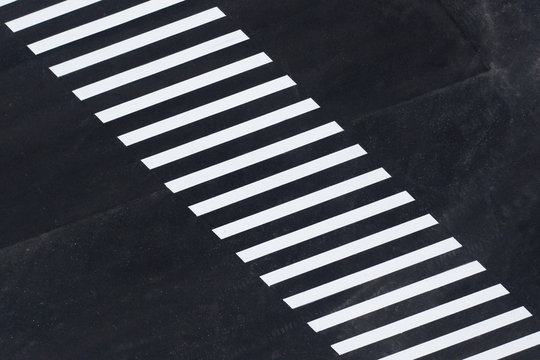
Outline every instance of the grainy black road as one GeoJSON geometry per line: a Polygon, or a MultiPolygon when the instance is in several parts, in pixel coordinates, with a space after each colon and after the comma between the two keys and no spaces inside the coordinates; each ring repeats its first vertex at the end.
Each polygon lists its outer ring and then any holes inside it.
{"type": "MultiPolygon", "coordinates": [[[[426,359],[462,359],[539,330],[540,298],[540,204],[539,37],[538,6],[534,1],[336,1],[188,0],[36,56],[26,45],[139,4],[143,0],[106,0],[14,33],[4,23],[53,4],[58,0],[20,0],[0,8],[0,167],[0,359],[378,359],[522,306],[534,316],[427,355],[426,359]],[[372,312],[317,333],[305,323],[309,321],[475,260],[488,271],[372,312]],[[430,213],[440,225],[415,232],[267,287],[261,275],[430,213]],[[186,155],[150,171],[140,160],[309,98],[321,107],[215,147],[186,155]],[[197,217],[188,206],[358,144],[368,153],[197,217]],[[497,284],[501,284],[511,293],[430,322],[383,338],[340,356],[331,348],[333,344],[497,284]],[[81,101],[71,91],[237,30],[242,30],[250,39],[198,59],[179,64],[81,101]],[[48,68],[216,6],[227,16],[59,77],[48,68]],[[282,299],[445,240],[453,236],[461,246],[292,310],[282,299]],[[126,147],[117,137],[166,118],[191,110],[288,74],[296,84],[126,147]],[[93,114],[259,53],[267,53],[271,62],[104,123],[93,114]],[[174,193],[164,183],[335,121],[344,129],[240,169],[220,176],[174,193]],[[416,199],[393,207],[245,263],[235,253],[404,191],[416,199]],[[383,167],[392,177],[290,212],[281,206],[271,221],[247,221],[246,230],[220,238],[211,230],[371,171],[383,167]]],[[[518,353],[512,359],[537,359],[538,347],[518,353]]]]}

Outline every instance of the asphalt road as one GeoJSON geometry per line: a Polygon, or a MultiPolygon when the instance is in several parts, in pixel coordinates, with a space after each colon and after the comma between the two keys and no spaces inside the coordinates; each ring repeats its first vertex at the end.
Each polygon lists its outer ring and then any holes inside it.
{"type": "MultiPolygon", "coordinates": [[[[377,359],[396,354],[395,359],[408,359],[406,349],[523,306],[533,315],[477,337],[425,354],[426,359],[463,359],[540,330],[540,306],[540,202],[539,41],[538,5],[531,1],[300,1],[186,0],[76,41],[35,55],[26,45],[139,4],[143,0],[101,1],[16,32],[4,24],[59,1],[19,0],[0,8],[0,145],[0,247],[0,358],[12,359],[377,359]],[[487,270],[444,285],[439,278],[437,287],[317,332],[306,323],[477,260],[487,270]],[[429,214],[438,222],[354,253],[349,246],[342,258],[269,284],[266,274],[357,240],[364,245],[371,235],[429,214]],[[61,75],[68,61],[201,12],[217,7],[225,14],[174,34],[61,75]],[[249,39],[145,75],[158,65],[141,66],[240,29],[249,39]],[[355,155],[250,196],[247,185],[331,155],[341,159],[345,148],[355,155]],[[296,307],[290,305],[300,293],[357,273],[357,283],[296,307]],[[256,118],[261,129],[194,151],[210,135],[256,118]],[[135,68],[127,82],[113,77],[110,89],[81,100],[72,91],[135,68]],[[198,215],[193,206],[238,188],[235,202],[198,215]],[[473,306],[457,305],[462,298],[500,284],[511,294],[491,295],[473,306]],[[305,109],[278,122],[264,115],[288,106],[317,103],[320,109],[305,109]],[[137,108],[132,100],[177,84],[176,94],[137,108]],[[233,105],[215,102],[263,84],[266,93],[233,105]],[[187,143],[174,156],[152,169],[140,161],[187,143]],[[333,345],[363,333],[365,345],[340,355],[333,345]],[[424,325],[413,315],[454,301],[447,316],[434,312],[424,325]],[[154,122],[179,115],[177,127],[149,136],[154,122]],[[247,58],[244,69],[222,78],[214,70],[247,58]],[[411,258],[412,263],[370,278],[379,264],[404,264],[411,258]],[[277,239],[297,243],[269,251],[259,244],[277,239]],[[408,318],[410,329],[381,327],[408,318]],[[345,222],[332,228],[331,220],[341,215],[345,222]],[[387,200],[377,211],[370,203],[387,200]],[[260,159],[249,163],[244,154],[260,159]],[[462,246],[452,247],[451,236],[462,246]],[[231,158],[242,164],[235,170],[231,158]]],[[[538,346],[518,353],[510,358],[534,360],[539,357],[538,346]]]]}

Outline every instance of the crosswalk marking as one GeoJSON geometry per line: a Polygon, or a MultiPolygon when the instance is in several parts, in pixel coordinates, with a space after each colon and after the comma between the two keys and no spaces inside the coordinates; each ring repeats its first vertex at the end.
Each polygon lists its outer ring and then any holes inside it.
{"type": "Polygon", "coordinates": [[[149,168],[153,168],[190,156],[194,154],[225,143],[230,141],[290,119],[316,109],[319,107],[312,99],[307,99],[242,123],[217,132],[203,137],[143,159],[142,162],[149,168]]]}
{"type": "Polygon", "coordinates": [[[186,0],[151,0],[113,14],[90,22],[52,36],[46,38],[28,45],[28,47],[33,53],[37,55],[101,32],[126,23],[141,17],[182,2],[186,0]]]}
{"type": "Polygon", "coordinates": [[[108,122],[136,112],[207,86],[267,64],[272,61],[265,53],[260,53],[224,66],[186,80],[117,105],[94,114],[103,122],[108,122]]]}
{"type": "MultiPolygon", "coordinates": [[[[101,1],[102,0],[67,0],[34,12],[10,21],[6,22],[6,24],[12,32],[17,32],[31,27],[71,12],[101,1]]],[[[13,1],[9,1],[4,4],[0,4],[0,5],[4,5],[13,1]]]]}
{"type": "Polygon", "coordinates": [[[244,262],[248,262],[301,243],[330,232],[365,219],[387,211],[414,201],[415,200],[405,191],[363,206],[347,212],[322,221],[309,226],[275,238],[236,253],[244,262]]]}
{"type": "Polygon", "coordinates": [[[261,279],[269,286],[273,285],[341,260],[368,250],[430,227],[436,225],[437,221],[431,215],[426,215],[392,227],[352,242],[324,252],[305,259],[268,273],[261,276],[261,279]]]}
{"type": "Polygon", "coordinates": [[[232,222],[212,230],[221,240],[259,226],[276,220],[347,194],[384,180],[391,177],[384,169],[380,168],[341,182],[303,196],[238,220],[232,222]]]}
{"type": "Polygon", "coordinates": [[[398,352],[378,360],[414,360],[447,348],[460,343],[482,335],[517,322],[533,315],[523,307],[521,307],[477,323],[426,342],[398,352]]]}
{"type": "Polygon", "coordinates": [[[0,0],[0,7],[3,6],[10,4],[17,1],[18,0],[0,0]]]}
{"type": "Polygon", "coordinates": [[[185,112],[159,121],[119,136],[119,139],[127,146],[131,145],[198,121],[245,104],[296,85],[296,84],[289,76],[284,76],[237,93],[185,112]]]}
{"type": "Polygon", "coordinates": [[[370,299],[308,322],[308,324],[314,331],[319,332],[362,316],[414,297],[455,282],[479,273],[485,271],[485,268],[476,261],[469,263],[441,273],[370,299]]]}
{"type": "Polygon", "coordinates": [[[486,351],[476,355],[469,357],[463,360],[499,360],[518,353],[532,348],[540,345],[540,331],[535,333],[534,333],[507,343],[486,351]]]}
{"type": "Polygon", "coordinates": [[[122,86],[180,65],[229,47],[250,39],[242,31],[237,30],[175,53],[154,61],[136,67],[84,86],[73,91],[73,92],[80,100],[84,100],[122,86]]]}
{"type": "Polygon", "coordinates": [[[165,184],[171,191],[175,193],[222,176],[239,170],[282,154],[344,131],[335,121],[310,130],[258,149],[192,173],[168,182],[165,184]]]}
{"type": "Polygon", "coordinates": [[[508,291],[501,285],[496,285],[491,287],[468,295],[410,316],[339,342],[332,345],[332,348],[340,355],[350,352],[391,337],[433,322],[479,305],[508,294],[508,291]]]}
{"type": "Polygon", "coordinates": [[[330,168],[367,154],[358,144],[344,149],[281,172],[211,198],[188,207],[198,216],[200,216],[262,193],[330,168]]]}
{"type": "Polygon", "coordinates": [[[216,7],[188,17],[138,35],[105,47],[77,57],[53,66],[49,68],[56,76],[60,77],[115,57],[167,38],[184,32],[203,25],[226,16],[216,7]]]}
{"type": "MultiPolygon", "coordinates": [[[[225,17],[218,7],[195,14],[149,30],[141,30],[128,38],[81,55],[71,55],[73,48],[63,49],[60,62],[49,69],[60,77],[125,54],[119,61],[129,60],[124,70],[108,75],[98,74],[98,65],[84,73],[93,77],[84,85],[72,91],[82,101],[130,84],[145,87],[147,81],[138,81],[215,53],[231,55],[225,65],[200,71],[159,88],[141,91],[143,95],[93,110],[102,123],[108,123],[149,108],[181,103],[184,95],[210,86],[224,94],[206,104],[185,106],[188,110],[167,118],[147,119],[146,125],[118,136],[125,146],[129,146],[200,121],[221,113],[252,102],[266,102],[265,97],[297,85],[288,75],[255,85],[245,85],[241,91],[231,94],[219,89],[217,84],[273,62],[264,52],[232,57],[237,45],[250,39],[243,31],[237,30],[198,43],[145,63],[137,59],[140,49],[225,17]]],[[[325,177],[324,184],[330,182],[329,170],[349,161],[348,167],[358,165],[352,160],[367,154],[358,144],[315,158],[301,148],[344,131],[335,121],[296,134],[285,131],[273,144],[266,140],[253,151],[236,151],[232,158],[216,163],[202,158],[197,171],[181,175],[165,184],[172,192],[176,193],[241,170],[229,183],[230,191],[217,190],[212,198],[195,190],[193,195],[204,199],[188,207],[198,216],[204,215],[310,176],[325,177]],[[261,179],[249,167],[295,150],[306,159],[297,156],[293,162],[301,164],[290,168],[281,162],[277,166],[281,171],[261,179]],[[258,180],[245,184],[244,175],[258,180]]],[[[438,270],[434,275],[389,286],[395,290],[375,291],[362,295],[363,301],[352,305],[347,298],[338,308],[313,317],[307,324],[317,333],[377,311],[392,307],[398,320],[359,334],[345,334],[331,347],[340,355],[368,346],[483,304],[507,294],[507,290],[499,284],[410,315],[401,314],[400,303],[433,295],[445,286],[471,277],[486,270],[479,262],[473,261],[446,271],[438,270]]],[[[360,290],[371,291],[369,286],[362,285],[378,279],[388,287],[384,277],[429,260],[445,262],[441,256],[462,247],[454,238],[446,239],[372,265],[350,270],[343,269],[353,263],[351,257],[387,244],[406,243],[408,236],[439,224],[431,215],[423,215],[358,239],[316,254],[281,267],[259,276],[269,287],[339,262],[343,272],[331,281],[304,286],[304,290],[282,300],[295,309],[332,296],[345,295],[344,291],[362,286],[360,290]]],[[[212,230],[222,240],[280,220],[297,224],[296,214],[309,209],[316,213],[334,199],[351,203],[350,194],[391,177],[382,167],[307,193],[299,189],[289,200],[275,190],[276,205],[260,204],[261,211],[242,215],[212,230]]],[[[319,105],[311,97],[304,100],[288,100],[286,105],[274,105],[273,110],[179,145],[174,143],[173,136],[158,138],[174,144],[162,144],[160,151],[140,160],[149,169],[154,169],[205,151],[215,155],[226,142],[231,149],[250,139],[249,133],[264,139],[266,129],[318,109],[319,105]]],[[[236,254],[247,263],[328,234],[366,219],[396,209],[414,201],[410,194],[403,191],[321,220],[310,220],[307,226],[280,236],[271,235],[236,254]]],[[[92,36],[181,3],[186,0],[144,0],[145,2],[68,29],[27,45],[32,52],[37,55],[92,36]]],[[[525,308],[521,307],[414,346],[408,344],[401,350],[380,360],[400,360],[417,359],[532,316],[525,308]]],[[[14,33],[62,16],[76,20],[77,11],[101,0],[58,0],[54,4],[5,23],[14,33]]],[[[509,342],[469,357],[465,360],[494,360],[506,357],[539,345],[540,331],[509,342]]],[[[0,0],[1,7],[17,0],[0,0]]]]}
{"type": "Polygon", "coordinates": [[[316,287],[286,298],[284,301],[293,309],[303,306],[354,287],[367,283],[367,282],[420,263],[457,249],[462,247],[453,237],[397,257],[379,264],[316,287]]]}

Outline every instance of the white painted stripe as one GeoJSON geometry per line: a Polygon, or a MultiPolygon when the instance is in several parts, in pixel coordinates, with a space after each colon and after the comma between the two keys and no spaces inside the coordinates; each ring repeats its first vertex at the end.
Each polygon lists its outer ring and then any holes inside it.
{"type": "Polygon", "coordinates": [[[168,118],[119,136],[119,139],[127,146],[140,142],[167,132],[184,126],[253,101],[293,86],[297,84],[287,76],[284,76],[279,78],[237,93],[185,112],[168,118]]]}
{"type": "MultiPolygon", "coordinates": [[[[13,32],[17,32],[47,21],[69,13],[71,12],[101,1],[102,0],[67,0],[37,11],[7,22],[5,23],[13,32]]],[[[13,2],[10,1],[6,3],[13,2]]]]}
{"type": "Polygon", "coordinates": [[[332,348],[340,355],[353,351],[389,338],[408,331],[466,310],[508,294],[509,293],[503,286],[499,284],[432,308],[402,319],[350,338],[339,342],[332,345],[332,348]]]}
{"type": "Polygon", "coordinates": [[[320,107],[311,99],[307,99],[248,121],[200,138],[187,143],[143,159],[142,162],[149,168],[153,168],[190,156],[194,154],[225,143],[230,141],[301,115],[320,107]]]}
{"type": "Polygon", "coordinates": [[[0,0],[0,7],[3,6],[10,4],[18,0],[0,0]]]}
{"type": "Polygon", "coordinates": [[[343,129],[335,122],[329,123],[269,145],[214,165],[181,177],[164,184],[174,193],[178,192],[202,183],[206,182],[266,160],[328,137],[343,131],[343,129]]]}
{"type": "Polygon", "coordinates": [[[198,216],[200,216],[240,201],[273,189],[327,169],[367,154],[358,144],[344,149],[311,161],[246,185],[190,206],[188,207],[198,216]]]}
{"type": "Polygon", "coordinates": [[[290,307],[294,309],[360,285],[425,261],[462,247],[453,237],[439,242],[401,256],[392,259],[379,264],[335,280],[305,291],[289,297],[284,300],[290,307]]]}
{"type": "Polygon", "coordinates": [[[298,244],[346,226],[414,201],[411,195],[405,191],[374,202],[322,221],[292,232],[267,241],[236,253],[245,263],[273,253],[298,244]]]}
{"type": "Polygon", "coordinates": [[[532,348],[540,345],[540,331],[529,335],[510,342],[499,346],[476,355],[463,360],[498,360],[518,353],[532,348]]]}
{"type": "Polygon", "coordinates": [[[74,90],[73,92],[81,101],[122,86],[180,65],[245,41],[249,39],[242,31],[238,30],[180,51],[162,58],[134,68],[130,69],[74,90]]]}
{"type": "Polygon", "coordinates": [[[458,313],[508,294],[508,291],[501,285],[496,285],[460,298],[407,317],[353,337],[339,342],[332,345],[332,348],[340,355],[353,351],[405,332],[458,313]]]}
{"type": "Polygon", "coordinates": [[[414,360],[466,341],[517,322],[532,316],[524,307],[521,307],[502,314],[477,323],[456,331],[398,352],[378,360],[414,360]]]}
{"type": "Polygon", "coordinates": [[[260,277],[268,286],[270,286],[338,261],[382,245],[427,228],[436,225],[437,221],[430,215],[424,215],[424,216],[411,220],[387,229],[338,247],[313,256],[273,271],[260,277]]]}
{"type": "Polygon", "coordinates": [[[60,77],[129,52],[178,34],[203,25],[226,16],[216,7],[174,22],[130,38],[91,52],[53,66],[49,68],[56,76],[60,77]]]}
{"type": "Polygon", "coordinates": [[[355,177],[289,201],[257,213],[232,222],[212,230],[220,239],[224,239],[273,221],[342,196],[366,187],[391,177],[384,169],[380,168],[355,177]]]}
{"type": "Polygon", "coordinates": [[[314,331],[318,332],[384,308],[444,286],[485,271],[485,268],[476,261],[475,261],[425,279],[373,298],[322,317],[307,323],[314,331]]]}
{"type": "Polygon", "coordinates": [[[272,61],[267,55],[263,53],[258,54],[216,69],[183,81],[125,102],[94,114],[104,123],[111,121],[147,108],[218,82],[227,79],[269,63],[272,61]]]}
{"type": "Polygon", "coordinates": [[[33,53],[37,55],[42,53],[67,44],[84,38],[129,22],[136,19],[184,1],[185,0],[151,0],[102,18],[90,22],[33,43],[28,46],[33,53]]]}

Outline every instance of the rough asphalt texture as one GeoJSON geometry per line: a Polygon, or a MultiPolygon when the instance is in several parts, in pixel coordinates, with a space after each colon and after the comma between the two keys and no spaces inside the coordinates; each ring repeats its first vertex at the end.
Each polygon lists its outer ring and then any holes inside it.
{"type": "MultiPolygon", "coordinates": [[[[187,210],[189,199],[169,193],[159,175],[150,172],[114,138],[115,129],[104,127],[92,114],[90,108],[71,95],[70,83],[85,82],[90,70],[59,81],[46,67],[57,61],[57,52],[38,59],[24,45],[54,31],[60,22],[53,22],[15,37],[4,24],[0,28],[0,138],[0,172],[0,359],[338,359],[323,337],[317,336],[304,324],[308,319],[284,305],[281,294],[263,285],[255,268],[245,265],[210,232],[210,227],[187,210]]],[[[339,2],[328,1],[204,0],[193,6],[198,10],[217,5],[231,18],[231,29],[240,28],[285,72],[299,84],[298,91],[317,100],[330,120],[336,120],[460,242],[472,259],[478,259],[511,293],[516,304],[526,306],[538,320],[540,313],[540,200],[540,106],[540,10],[536,1],[469,0],[433,1],[376,0],[339,2]]],[[[34,9],[44,1],[24,0],[25,5],[0,9],[1,23],[34,9]]],[[[452,359],[466,348],[458,347],[427,358],[452,359]]],[[[121,9],[139,2],[126,0],[105,6],[121,9]]],[[[124,26],[117,35],[119,39],[135,34],[136,30],[124,26]]],[[[514,358],[533,360],[533,349],[514,358]]],[[[142,29],[158,25],[140,21],[142,29]]],[[[163,23],[178,16],[173,13],[163,23]]]]}

